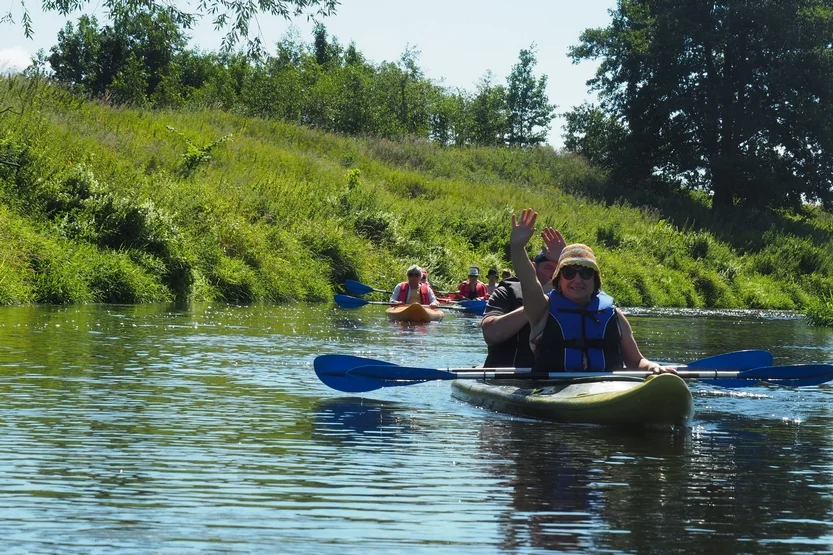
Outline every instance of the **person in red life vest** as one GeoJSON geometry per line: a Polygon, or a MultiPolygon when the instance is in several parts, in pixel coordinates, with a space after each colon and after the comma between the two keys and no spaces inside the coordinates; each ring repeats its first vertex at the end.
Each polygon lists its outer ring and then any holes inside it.
{"type": "Polygon", "coordinates": [[[460,284],[458,288],[458,297],[463,299],[478,300],[483,300],[487,299],[489,295],[485,284],[479,281],[479,267],[475,266],[472,266],[469,271],[469,280],[460,284]]]}
{"type": "Polygon", "coordinates": [[[416,303],[433,307],[437,307],[439,303],[433,290],[427,283],[422,283],[423,269],[416,265],[411,265],[407,270],[407,281],[401,283],[396,286],[393,291],[390,300],[390,304],[409,304],[416,303]]]}

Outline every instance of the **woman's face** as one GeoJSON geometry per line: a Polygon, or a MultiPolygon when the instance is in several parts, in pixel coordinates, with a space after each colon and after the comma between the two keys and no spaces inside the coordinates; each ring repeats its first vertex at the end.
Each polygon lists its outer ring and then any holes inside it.
{"type": "Polygon", "coordinates": [[[559,273],[558,280],[561,293],[569,300],[580,306],[588,304],[594,292],[595,278],[595,271],[589,268],[577,266],[565,266],[559,273]]]}

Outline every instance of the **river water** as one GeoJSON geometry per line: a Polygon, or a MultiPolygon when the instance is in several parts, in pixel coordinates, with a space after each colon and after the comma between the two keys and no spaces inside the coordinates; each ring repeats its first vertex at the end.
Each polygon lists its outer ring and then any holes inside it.
{"type": "MultiPolygon", "coordinates": [[[[457,367],[481,364],[485,351],[477,319],[449,313],[443,322],[409,327],[387,321],[378,305],[352,310],[306,305],[237,307],[207,304],[186,306],[0,307],[0,545],[5,553],[311,553],[317,554],[614,552],[769,553],[833,551],[833,385],[797,389],[765,387],[731,390],[692,384],[696,413],[692,428],[684,433],[623,433],[599,428],[534,421],[495,414],[453,399],[447,381],[378,390],[361,397],[328,389],[318,381],[311,366],[315,355],[328,353],[361,355],[412,366],[457,367]]],[[[629,318],[646,357],[682,362],[737,349],[769,348],[781,364],[833,362],[833,331],[810,328],[792,314],[631,311],[629,318]]]]}

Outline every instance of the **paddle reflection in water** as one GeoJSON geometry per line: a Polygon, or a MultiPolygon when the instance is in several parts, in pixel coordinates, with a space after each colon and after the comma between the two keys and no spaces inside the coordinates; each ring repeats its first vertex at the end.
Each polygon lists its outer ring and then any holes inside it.
{"type": "Polygon", "coordinates": [[[317,403],[312,414],[314,429],[313,438],[348,443],[359,443],[375,436],[408,434],[414,431],[414,421],[408,408],[393,402],[357,397],[341,397],[322,400],[317,403]]]}

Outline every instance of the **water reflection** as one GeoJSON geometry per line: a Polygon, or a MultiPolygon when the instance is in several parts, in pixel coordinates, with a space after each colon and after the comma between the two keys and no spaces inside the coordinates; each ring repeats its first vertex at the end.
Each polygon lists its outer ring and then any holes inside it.
{"type": "Polygon", "coordinates": [[[408,415],[408,408],[393,402],[357,397],[336,397],[317,402],[312,413],[314,431],[313,438],[349,443],[358,443],[370,436],[384,434],[393,435],[414,432],[413,421],[408,415]]]}
{"type": "Polygon", "coordinates": [[[512,492],[500,525],[503,530],[502,548],[513,552],[542,549],[563,552],[593,552],[598,551],[653,552],[673,538],[696,537],[697,552],[746,551],[741,545],[757,545],[756,552],[765,551],[764,544],[776,548],[788,539],[791,545],[809,548],[830,537],[831,483],[828,440],[817,436],[819,430],[764,421],[731,419],[713,433],[699,428],[692,434],[620,434],[609,430],[511,420],[483,423],[478,432],[481,457],[498,461],[487,468],[512,492]],[[806,461],[824,461],[809,470],[806,461]],[[793,518],[797,507],[802,507],[800,519],[793,518]]]}
{"type": "Polygon", "coordinates": [[[683,452],[689,440],[687,434],[639,432],[623,433],[603,428],[534,422],[520,419],[483,423],[479,431],[480,447],[485,458],[499,458],[501,463],[488,466],[503,481],[511,493],[511,501],[502,520],[504,524],[503,548],[512,551],[528,547],[566,552],[585,552],[603,547],[598,540],[610,512],[633,510],[627,507],[618,507],[618,493],[629,489],[630,473],[641,472],[637,459],[647,451],[655,460],[683,452]]]}
{"type": "MultiPolygon", "coordinates": [[[[382,312],[299,305],[238,307],[206,303],[196,305],[21,307],[0,309],[0,364],[4,372],[0,410],[0,544],[11,552],[89,553],[148,552],[265,552],[347,554],[402,552],[518,553],[565,552],[746,552],[831,551],[833,519],[831,469],[832,386],[727,391],[694,384],[696,415],[690,435],[638,434],[509,418],[453,400],[447,382],[385,389],[360,397],[329,390],[314,377],[312,359],[322,353],[354,354],[425,367],[468,366],[482,362],[486,352],[476,319],[448,314],[442,323],[404,327],[389,322],[382,312]]],[[[833,331],[808,328],[799,319],[739,313],[713,314],[639,311],[630,317],[646,356],[682,362],[740,348],[769,348],[782,363],[833,361],[833,331]]]]}

